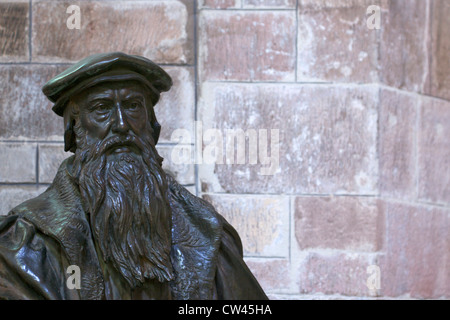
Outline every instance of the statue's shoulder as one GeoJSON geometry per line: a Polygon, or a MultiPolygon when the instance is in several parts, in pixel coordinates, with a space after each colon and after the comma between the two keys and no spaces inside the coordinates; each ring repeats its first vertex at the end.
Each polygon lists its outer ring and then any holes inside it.
{"type": "Polygon", "coordinates": [[[167,179],[169,190],[169,201],[174,218],[180,220],[187,220],[203,232],[211,235],[212,236],[218,236],[221,234],[223,226],[223,219],[217,212],[211,204],[189,192],[186,188],[181,185],[171,176],[167,174],[167,179]]]}
{"type": "Polygon", "coordinates": [[[46,192],[28,200],[11,209],[8,214],[4,216],[0,216],[0,257],[10,256],[13,252],[19,248],[24,248],[25,252],[30,246],[33,247],[35,242],[42,242],[40,229],[33,220],[33,216],[39,215],[49,203],[46,192]]]}
{"type": "Polygon", "coordinates": [[[18,218],[22,218],[26,219],[29,215],[38,214],[44,210],[47,211],[51,206],[52,201],[55,197],[54,191],[49,187],[47,190],[35,197],[27,200],[21,203],[12,209],[8,212],[7,216],[17,216],[18,218]]]}
{"type": "Polygon", "coordinates": [[[167,179],[169,194],[168,198],[172,213],[172,263],[176,277],[172,290],[176,299],[210,299],[213,297],[214,279],[216,272],[220,246],[223,236],[223,220],[211,204],[200,198],[192,194],[185,188],[176,182],[174,178],[167,174],[167,179]]]}
{"type": "Polygon", "coordinates": [[[47,189],[45,192],[18,205],[10,210],[7,215],[0,216],[0,251],[8,247],[25,246],[29,245],[37,234],[45,233],[50,228],[38,223],[36,217],[46,216],[51,220],[55,220],[55,212],[52,208],[52,190],[47,189]]]}
{"type": "Polygon", "coordinates": [[[213,205],[205,200],[194,195],[185,188],[176,182],[174,178],[168,175],[169,193],[169,200],[172,210],[174,226],[181,229],[179,234],[195,233],[199,232],[210,239],[215,243],[227,242],[231,246],[235,248],[238,254],[242,256],[242,243],[240,237],[236,231],[221,214],[217,212],[213,205]]]}
{"type": "Polygon", "coordinates": [[[63,162],[53,182],[43,193],[20,204],[12,209],[7,216],[15,216],[21,220],[25,220],[37,227],[43,233],[60,239],[61,237],[65,236],[67,229],[75,229],[80,233],[86,233],[86,226],[85,217],[83,213],[79,193],[74,186],[63,169],[65,162],[63,162]]]}
{"type": "Polygon", "coordinates": [[[33,216],[38,216],[40,211],[45,210],[44,207],[48,206],[47,194],[42,194],[37,197],[24,202],[10,211],[8,215],[0,217],[0,300],[4,299],[21,300],[53,299],[60,300],[71,296],[70,290],[65,290],[64,282],[65,267],[69,264],[58,241],[48,235],[49,228],[41,226],[33,220],[33,216]]]}
{"type": "Polygon", "coordinates": [[[65,168],[69,159],[65,159],[60,166],[52,183],[45,191],[37,196],[26,201],[18,205],[11,210],[7,215],[17,215],[21,217],[27,217],[31,215],[39,215],[50,216],[58,211],[58,209],[64,205],[69,205],[73,203],[76,203],[77,193],[67,175],[65,168]]]}

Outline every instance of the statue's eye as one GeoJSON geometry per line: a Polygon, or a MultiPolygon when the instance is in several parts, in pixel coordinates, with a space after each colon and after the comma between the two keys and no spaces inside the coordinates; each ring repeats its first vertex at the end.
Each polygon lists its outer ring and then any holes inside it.
{"type": "Polygon", "coordinates": [[[104,103],[97,103],[92,106],[92,110],[94,110],[98,112],[105,112],[110,110],[110,106],[108,104],[104,103]]]}
{"type": "Polygon", "coordinates": [[[127,107],[127,109],[132,110],[137,110],[139,107],[140,109],[141,103],[137,101],[132,101],[134,102],[129,103],[127,107]]]}

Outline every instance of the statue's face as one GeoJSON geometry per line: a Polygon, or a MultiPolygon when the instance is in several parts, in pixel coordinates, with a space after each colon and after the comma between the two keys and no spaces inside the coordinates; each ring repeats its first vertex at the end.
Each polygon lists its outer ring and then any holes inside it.
{"type": "Polygon", "coordinates": [[[69,172],[78,184],[83,208],[88,215],[93,236],[105,262],[110,263],[129,284],[133,288],[144,283],[148,279],[157,278],[160,282],[173,280],[170,256],[171,244],[171,211],[167,196],[167,183],[161,161],[154,144],[152,127],[148,118],[153,116],[150,89],[136,82],[111,82],[89,88],[72,97],[68,116],[74,120],[73,127],[77,145],[72,163],[68,166],[69,172]]]}
{"type": "MultiPolygon", "coordinates": [[[[144,87],[137,82],[111,82],[97,85],[82,92],[72,99],[79,108],[79,119],[81,126],[85,129],[86,137],[89,143],[95,143],[106,139],[116,135],[135,135],[139,137],[148,129],[149,121],[148,123],[147,105],[151,103],[144,87]]],[[[140,150],[133,150],[133,146],[125,145],[121,146],[119,145],[109,151],[112,153],[137,152],[140,150]]]]}

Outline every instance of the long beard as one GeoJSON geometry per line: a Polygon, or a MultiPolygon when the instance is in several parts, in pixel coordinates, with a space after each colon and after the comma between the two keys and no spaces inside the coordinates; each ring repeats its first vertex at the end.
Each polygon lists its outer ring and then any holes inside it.
{"type": "Polygon", "coordinates": [[[132,288],[141,285],[148,279],[156,279],[161,282],[173,280],[172,266],[170,260],[171,238],[171,211],[168,200],[168,190],[165,174],[160,165],[162,160],[157,153],[151,135],[141,138],[130,136],[110,139],[89,145],[86,140],[81,128],[76,126],[75,130],[78,138],[72,174],[74,178],[78,180],[82,200],[86,211],[90,213],[90,221],[94,239],[106,263],[110,263],[119,272],[132,288]],[[107,154],[108,149],[119,141],[131,143],[138,147],[142,155],[133,152],[118,154],[107,154]]]}

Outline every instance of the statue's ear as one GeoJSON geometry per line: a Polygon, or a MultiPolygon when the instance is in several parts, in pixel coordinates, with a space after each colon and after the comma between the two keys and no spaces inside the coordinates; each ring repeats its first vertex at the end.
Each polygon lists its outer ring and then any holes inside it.
{"type": "Polygon", "coordinates": [[[161,129],[161,125],[158,123],[155,112],[154,107],[156,104],[158,100],[157,98],[156,100],[152,101],[152,106],[147,109],[149,112],[148,118],[153,131],[152,135],[154,140],[154,144],[156,145],[159,139],[161,129]]]}
{"type": "Polygon", "coordinates": [[[156,119],[154,119],[154,121],[152,123],[153,132],[153,136],[155,144],[156,145],[158,141],[160,134],[161,129],[161,125],[158,123],[156,119]]]}
{"type": "MultiPolygon", "coordinates": [[[[75,133],[73,129],[75,123],[75,119],[73,117],[71,110],[66,110],[64,113],[64,129],[65,127],[64,136],[64,151],[69,151],[75,153],[76,147],[76,138],[75,133]]],[[[65,109],[69,109],[71,108],[67,108],[65,109]]]]}

